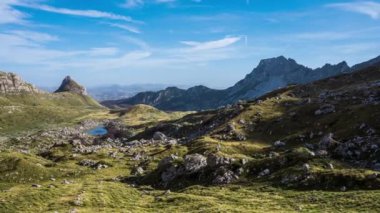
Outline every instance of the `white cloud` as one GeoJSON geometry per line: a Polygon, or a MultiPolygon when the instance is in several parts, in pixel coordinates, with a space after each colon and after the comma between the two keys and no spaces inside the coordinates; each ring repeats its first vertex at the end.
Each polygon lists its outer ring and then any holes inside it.
{"type": "Polygon", "coordinates": [[[369,16],[374,19],[380,19],[380,3],[375,2],[371,1],[357,1],[359,2],[339,3],[334,4],[330,4],[326,5],[329,7],[336,8],[343,10],[354,12],[362,14],[369,16]]]}
{"type": "Polygon", "coordinates": [[[45,33],[36,32],[32,31],[28,31],[16,30],[15,31],[11,31],[10,34],[12,34],[29,41],[36,42],[46,43],[45,42],[57,41],[59,40],[57,36],[52,35],[45,33]]]}
{"type": "Polygon", "coordinates": [[[224,38],[220,40],[204,42],[185,42],[188,47],[166,48],[151,48],[148,44],[141,40],[131,37],[121,37],[117,44],[109,43],[107,46],[84,49],[74,49],[71,47],[66,49],[56,48],[51,48],[45,44],[59,39],[53,35],[30,31],[28,32],[16,31],[12,31],[7,33],[0,33],[0,64],[7,65],[15,65],[31,71],[42,71],[46,72],[57,71],[78,70],[76,71],[86,70],[98,72],[117,70],[136,70],[151,69],[157,67],[167,68],[182,67],[192,64],[206,64],[213,61],[244,57],[241,53],[241,46],[231,46],[241,38],[239,37],[224,38]],[[131,47],[131,43],[136,45],[136,47],[131,47]]]}
{"type": "Polygon", "coordinates": [[[25,23],[25,20],[24,20],[27,16],[27,15],[16,9],[12,8],[12,4],[15,4],[19,1],[15,0],[1,0],[0,3],[0,24],[20,24],[25,23]]]}
{"type": "Polygon", "coordinates": [[[118,28],[125,30],[126,30],[133,33],[139,34],[142,32],[136,27],[125,24],[111,23],[109,23],[110,26],[118,28]]]}
{"type": "Polygon", "coordinates": [[[190,50],[200,51],[198,50],[208,50],[221,48],[229,46],[241,40],[241,37],[228,37],[223,39],[212,41],[203,42],[187,41],[181,41],[181,43],[192,47],[190,50]]]}
{"type": "Polygon", "coordinates": [[[133,8],[140,7],[144,5],[144,1],[142,0],[127,0],[120,6],[127,8],[133,8]]]}
{"type": "Polygon", "coordinates": [[[39,70],[52,71],[65,70],[69,68],[78,69],[83,69],[107,71],[111,69],[124,68],[141,63],[139,61],[150,56],[152,52],[141,50],[128,51],[126,52],[114,47],[100,47],[81,50],[63,50],[47,48],[44,44],[55,37],[35,32],[29,32],[29,35],[11,32],[9,33],[0,33],[0,62],[2,64],[13,64],[19,66],[24,66],[31,70],[34,68],[39,70]]]}
{"type": "Polygon", "coordinates": [[[111,56],[115,55],[120,51],[117,48],[113,47],[101,47],[99,48],[92,48],[89,52],[88,50],[88,55],[93,56],[111,56]]]}

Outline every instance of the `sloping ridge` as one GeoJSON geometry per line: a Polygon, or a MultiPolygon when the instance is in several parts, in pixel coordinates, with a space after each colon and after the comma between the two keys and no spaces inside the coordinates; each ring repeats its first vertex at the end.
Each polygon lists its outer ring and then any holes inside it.
{"type": "Polygon", "coordinates": [[[170,87],[164,90],[156,92],[142,92],[130,98],[112,101],[105,101],[101,104],[111,108],[124,107],[137,104],[145,104],[150,105],[162,110],[169,110],[177,111],[213,109],[230,104],[236,103],[240,100],[248,100],[253,99],[276,89],[285,87],[291,84],[303,84],[322,79],[346,73],[367,67],[380,61],[380,56],[371,60],[354,66],[350,68],[345,61],[335,65],[327,64],[322,67],[316,69],[312,69],[299,64],[293,59],[287,58],[281,56],[279,57],[261,60],[258,66],[242,80],[238,82],[233,86],[224,90],[216,90],[201,86],[193,87],[185,90],[174,87],[170,87]]]}
{"type": "Polygon", "coordinates": [[[27,130],[37,129],[50,127],[50,125],[55,125],[63,123],[70,123],[77,119],[97,111],[105,109],[99,103],[89,96],[85,95],[80,90],[79,93],[71,91],[54,93],[41,92],[30,84],[23,81],[21,78],[14,74],[6,74],[0,73],[0,80],[7,76],[5,80],[7,82],[5,92],[0,92],[0,112],[1,128],[0,135],[15,132],[20,132],[27,130]],[[13,81],[9,80],[10,75],[13,81]]]}

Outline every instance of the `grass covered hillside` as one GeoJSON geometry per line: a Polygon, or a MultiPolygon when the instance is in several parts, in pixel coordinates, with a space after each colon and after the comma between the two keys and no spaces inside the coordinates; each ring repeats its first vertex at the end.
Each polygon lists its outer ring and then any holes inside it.
{"type": "Polygon", "coordinates": [[[16,94],[4,94],[0,95],[0,135],[5,135],[11,133],[17,133],[21,131],[46,128],[56,125],[67,123],[73,123],[78,118],[95,112],[104,110],[104,108],[98,104],[95,100],[88,96],[79,95],[70,93],[57,93],[53,94],[43,93],[20,93],[16,94]]]}
{"type": "Polygon", "coordinates": [[[131,126],[151,126],[160,122],[164,121],[175,120],[180,118],[192,112],[165,112],[148,105],[139,104],[134,106],[128,107],[127,109],[111,110],[111,114],[117,115],[126,125],[131,126]]]}
{"type": "MultiPolygon", "coordinates": [[[[380,109],[380,65],[349,74],[327,79],[304,85],[292,86],[272,92],[253,101],[243,102],[220,109],[187,114],[163,112],[149,106],[139,105],[126,110],[119,110],[109,113],[84,96],[62,93],[51,95],[38,95],[34,98],[18,96],[4,97],[3,105],[12,104],[22,106],[24,119],[14,120],[22,126],[15,127],[14,131],[28,129],[35,123],[40,124],[41,130],[22,137],[12,138],[5,143],[0,143],[0,212],[221,212],[380,212],[380,204],[376,201],[380,195],[379,155],[380,109]],[[99,118],[109,133],[99,136],[93,136],[86,133],[87,128],[83,124],[75,122],[87,118],[99,118]],[[26,112],[39,109],[43,116],[26,112]],[[43,129],[53,125],[61,126],[54,129],[43,129]]],[[[8,123],[15,118],[10,116],[2,118],[8,123]]]]}

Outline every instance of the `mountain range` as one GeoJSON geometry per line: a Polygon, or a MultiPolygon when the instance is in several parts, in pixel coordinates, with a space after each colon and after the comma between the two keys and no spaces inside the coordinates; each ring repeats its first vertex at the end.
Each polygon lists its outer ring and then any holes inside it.
{"type": "Polygon", "coordinates": [[[303,84],[322,79],[338,75],[355,71],[367,67],[380,61],[380,56],[371,60],[355,65],[351,67],[344,61],[335,65],[327,64],[322,67],[316,69],[312,69],[299,64],[293,59],[280,56],[278,57],[261,60],[258,66],[242,80],[238,82],[233,86],[223,90],[217,90],[202,86],[198,86],[192,87],[186,90],[175,87],[171,87],[155,92],[142,92],[132,97],[118,100],[103,101],[102,104],[111,108],[123,108],[131,105],[142,104],[150,105],[162,110],[173,111],[206,110],[216,108],[230,104],[236,103],[240,100],[248,100],[256,98],[268,92],[293,84],[303,84]]]}

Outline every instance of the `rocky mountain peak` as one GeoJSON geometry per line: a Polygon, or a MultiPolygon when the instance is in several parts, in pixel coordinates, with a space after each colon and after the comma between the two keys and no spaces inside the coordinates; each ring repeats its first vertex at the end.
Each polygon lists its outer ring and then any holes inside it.
{"type": "Polygon", "coordinates": [[[29,93],[41,93],[41,91],[32,85],[24,81],[17,75],[13,73],[0,72],[0,94],[7,94],[12,93],[10,94],[26,92],[29,93]]]}
{"type": "Polygon", "coordinates": [[[307,68],[299,64],[293,59],[289,58],[285,58],[284,56],[280,56],[278,57],[266,59],[261,60],[259,64],[255,69],[254,71],[257,73],[264,73],[273,75],[278,75],[299,69],[305,68],[307,68]]]}
{"type": "Polygon", "coordinates": [[[82,86],[80,85],[69,76],[66,76],[62,82],[60,86],[55,92],[55,93],[64,92],[69,92],[78,94],[83,95],[87,95],[86,89],[82,86]]]}

